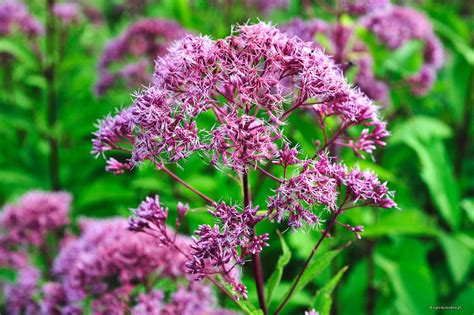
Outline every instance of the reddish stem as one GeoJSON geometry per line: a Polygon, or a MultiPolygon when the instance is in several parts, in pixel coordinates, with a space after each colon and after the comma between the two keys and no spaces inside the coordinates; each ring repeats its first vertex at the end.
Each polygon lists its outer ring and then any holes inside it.
{"type": "MultiPolygon", "coordinates": [[[[254,279],[256,284],[259,302],[260,307],[264,314],[267,314],[267,311],[265,303],[264,290],[264,285],[262,267],[261,259],[259,253],[252,255],[253,266],[254,274],[254,279]]],[[[244,199],[243,201],[244,205],[244,209],[251,205],[250,187],[248,181],[248,174],[243,174],[242,178],[244,199]]],[[[255,233],[255,226],[254,231],[255,233]]]]}
{"type": "Polygon", "coordinates": [[[278,315],[286,305],[293,294],[302,276],[308,267],[317,250],[321,244],[323,240],[327,237],[331,229],[335,223],[338,216],[341,212],[340,208],[339,210],[335,212],[333,216],[329,222],[321,237],[313,248],[311,253],[305,262],[304,266],[303,266],[291,288],[289,293],[283,301],[278,307],[274,314],[278,315]]]}
{"type": "Polygon", "coordinates": [[[164,171],[174,179],[193,192],[210,204],[212,205],[216,202],[210,198],[190,185],[162,164],[161,164],[157,166],[159,167],[158,168],[164,171]]]}

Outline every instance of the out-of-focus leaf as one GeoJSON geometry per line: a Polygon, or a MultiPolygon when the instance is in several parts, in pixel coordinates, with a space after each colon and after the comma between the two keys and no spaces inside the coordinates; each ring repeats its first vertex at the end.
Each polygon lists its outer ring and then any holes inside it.
{"type": "Polygon", "coordinates": [[[460,192],[444,145],[442,139],[450,137],[451,131],[446,125],[435,119],[424,117],[418,117],[408,121],[397,128],[394,132],[392,143],[396,143],[403,142],[413,149],[417,155],[421,165],[421,177],[427,186],[434,204],[437,208],[443,218],[451,227],[455,229],[459,227],[460,219],[460,192]]]}
{"type": "Polygon", "coordinates": [[[415,137],[423,141],[427,141],[434,138],[439,139],[446,139],[452,137],[452,131],[450,127],[443,122],[437,119],[425,116],[417,116],[400,125],[394,130],[392,135],[389,140],[391,144],[402,143],[408,138],[415,137]]]}
{"type": "Polygon", "coordinates": [[[423,53],[424,43],[420,41],[409,41],[401,47],[392,52],[389,57],[384,64],[384,67],[393,72],[398,73],[404,76],[415,74],[420,68],[422,64],[423,60],[423,53]]]}
{"type": "Polygon", "coordinates": [[[467,216],[471,222],[474,222],[474,198],[469,198],[471,199],[463,199],[461,203],[462,208],[464,209],[467,215],[467,216]]]}
{"type": "MultiPolygon", "coordinates": [[[[329,266],[331,262],[342,250],[342,248],[338,249],[332,250],[323,254],[319,256],[313,257],[313,258],[304,272],[294,290],[293,294],[295,294],[301,290],[316,277],[329,266]]],[[[291,293],[289,289],[284,296],[285,300],[291,293]]],[[[296,282],[297,278],[293,279],[293,284],[296,282]]]]}
{"type": "Polygon", "coordinates": [[[403,211],[395,211],[387,215],[382,216],[380,220],[374,224],[364,228],[364,232],[360,235],[364,238],[375,238],[383,236],[398,235],[437,235],[437,230],[433,225],[428,222],[428,219],[422,212],[411,209],[403,209],[403,211]]]}
{"type": "Polygon", "coordinates": [[[446,258],[448,262],[449,269],[455,282],[458,284],[462,283],[464,279],[470,268],[472,260],[472,252],[456,235],[452,236],[442,232],[439,232],[438,238],[444,251],[446,258]]]}
{"type": "Polygon", "coordinates": [[[282,235],[278,233],[281,243],[282,249],[282,253],[278,260],[274,271],[267,282],[266,287],[266,294],[267,304],[271,303],[274,292],[278,287],[280,283],[283,273],[284,268],[289,262],[291,258],[291,252],[282,235]]]}
{"type": "MultiPolygon", "coordinates": [[[[454,306],[461,307],[460,311],[464,314],[473,314],[474,312],[474,298],[473,300],[474,292],[474,284],[472,283],[466,287],[463,291],[459,293],[455,300],[452,304],[454,306]]],[[[453,313],[453,310],[446,310],[446,311],[442,313],[447,315],[453,313]]]]}
{"type": "Polygon", "coordinates": [[[25,66],[31,68],[35,68],[35,57],[34,59],[31,53],[30,53],[23,47],[14,41],[8,38],[3,38],[5,39],[0,39],[0,52],[9,54],[13,56],[20,62],[22,66],[25,66]]]}
{"type": "Polygon", "coordinates": [[[452,171],[450,162],[449,162],[445,148],[441,142],[436,140],[428,141],[425,146],[413,138],[407,138],[406,142],[417,154],[422,166],[421,174],[422,178],[428,187],[432,200],[438,209],[441,215],[452,228],[457,229],[460,223],[459,190],[452,171]]]}
{"type": "Polygon", "coordinates": [[[449,27],[439,21],[434,20],[433,23],[435,27],[435,30],[452,43],[455,48],[457,52],[461,54],[469,64],[474,65],[474,50],[470,47],[469,43],[460,36],[449,27]]]}
{"type": "Polygon", "coordinates": [[[397,314],[432,314],[433,312],[429,308],[430,305],[436,305],[435,281],[432,275],[431,270],[426,257],[427,255],[428,245],[414,240],[404,240],[395,246],[393,245],[380,248],[385,250],[377,250],[374,257],[376,265],[384,271],[390,282],[396,297],[394,303],[397,314]]]}
{"type": "Polygon", "coordinates": [[[17,277],[17,273],[15,269],[6,267],[0,267],[0,280],[10,283],[14,283],[15,282],[17,277]]]}
{"type": "Polygon", "coordinates": [[[344,274],[347,270],[349,266],[345,266],[323,287],[318,291],[315,297],[313,305],[314,309],[318,310],[320,315],[329,315],[333,300],[331,296],[334,289],[341,279],[344,274]]]}
{"type": "Polygon", "coordinates": [[[342,303],[338,303],[338,309],[340,314],[364,314],[367,296],[367,260],[364,258],[351,266],[351,268],[346,277],[344,283],[338,291],[338,301],[345,301],[342,303]]]}

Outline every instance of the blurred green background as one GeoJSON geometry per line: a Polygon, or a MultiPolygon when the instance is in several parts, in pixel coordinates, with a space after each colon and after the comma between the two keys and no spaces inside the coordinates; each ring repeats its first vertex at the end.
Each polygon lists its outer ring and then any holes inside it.
{"type": "MultiPolygon", "coordinates": [[[[344,216],[348,223],[366,226],[362,240],[356,241],[335,260],[330,268],[294,298],[286,311],[290,314],[312,306],[314,293],[345,265],[349,267],[332,294],[334,314],[474,314],[473,250],[474,246],[474,129],[472,124],[474,100],[474,4],[470,1],[401,1],[427,14],[445,47],[446,61],[431,92],[424,97],[415,97],[405,89],[392,88],[390,105],[382,111],[392,134],[386,147],[375,154],[375,160],[357,161],[362,168],[372,168],[396,193],[396,200],[401,210],[355,209],[344,216]],[[461,310],[437,311],[429,307],[442,306],[462,306],[461,310]]],[[[131,89],[118,86],[99,98],[94,95],[93,86],[97,79],[97,64],[106,42],[119,34],[133,22],[145,17],[174,19],[190,30],[217,38],[227,35],[232,24],[258,20],[257,13],[245,8],[237,2],[233,6],[205,1],[172,0],[144,1],[135,9],[119,10],[120,1],[90,1],[105,17],[102,24],[93,24],[84,20],[65,29],[61,55],[46,56],[57,62],[55,96],[57,103],[57,123],[52,127],[48,122],[48,83],[27,39],[21,34],[0,38],[0,53],[7,53],[14,57],[2,63],[0,74],[0,200],[2,204],[13,201],[21,194],[32,189],[51,190],[50,150],[49,139],[56,139],[59,149],[58,171],[60,188],[71,192],[74,197],[73,216],[103,217],[129,214],[129,208],[135,207],[147,195],[159,193],[163,203],[173,209],[178,199],[198,207],[203,204],[184,188],[176,185],[167,176],[146,165],[128,174],[118,176],[104,172],[104,161],[90,155],[92,134],[96,121],[105,115],[131,103],[131,89]]],[[[227,175],[215,171],[197,156],[186,162],[185,171],[175,169],[183,178],[203,192],[218,199],[222,194],[239,197],[240,189],[227,175]]],[[[272,298],[278,300],[317,240],[318,234],[308,230],[295,233],[287,231],[284,236],[293,254],[285,273],[281,291],[272,298]]],[[[300,1],[292,0],[288,8],[258,18],[282,24],[298,16],[304,18],[316,17],[329,20],[334,18],[315,4],[305,9],[300,1]]],[[[262,253],[265,277],[270,276],[281,250],[279,238],[272,234],[271,246],[262,253]]],[[[312,147],[311,138],[303,132],[314,128],[310,117],[303,117],[298,123],[302,127],[293,134],[303,147],[312,147]]],[[[200,224],[210,220],[206,214],[191,211],[184,229],[189,233],[200,224]]],[[[264,196],[259,191],[270,187],[271,183],[252,178],[256,202],[264,203],[264,196]]],[[[41,1],[26,1],[35,16],[45,20],[45,4],[41,1]]],[[[375,60],[401,57],[376,50],[375,60]]],[[[353,154],[346,154],[342,159],[350,165],[357,162],[353,154]]],[[[416,57],[408,55],[393,62],[403,64],[416,57]]],[[[338,244],[351,239],[351,235],[343,233],[337,240],[338,244]]],[[[376,63],[376,68],[382,72],[386,63],[376,63]]],[[[249,280],[250,297],[257,297],[249,280]]],[[[332,246],[336,240],[331,239],[324,246],[332,246]]],[[[40,49],[47,44],[40,38],[40,49]]]]}

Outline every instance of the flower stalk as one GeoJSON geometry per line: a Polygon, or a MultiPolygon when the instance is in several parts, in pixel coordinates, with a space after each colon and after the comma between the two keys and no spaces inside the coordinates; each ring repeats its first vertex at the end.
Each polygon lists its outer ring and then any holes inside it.
{"type": "MultiPolygon", "coordinates": [[[[254,280],[256,285],[259,303],[260,307],[264,314],[267,314],[267,311],[265,303],[264,290],[264,284],[262,266],[260,254],[257,253],[252,255],[253,268],[254,276],[254,280]]],[[[244,210],[251,206],[251,202],[250,187],[248,179],[248,174],[244,173],[242,176],[243,190],[243,198],[244,210]]],[[[255,226],[254,229],[254,234],[256,234],[255,231],[255,226]]]]}

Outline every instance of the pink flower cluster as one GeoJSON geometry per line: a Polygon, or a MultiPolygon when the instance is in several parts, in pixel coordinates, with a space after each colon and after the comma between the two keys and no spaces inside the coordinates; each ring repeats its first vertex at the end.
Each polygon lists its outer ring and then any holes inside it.
{"type": "Polygon", "coordinates": [[[343,163],[332,163],[326,154],[320,154],[317,160],[303,160],[299,162],[299,168],[294,176],[284,181],[278,188],[275,196],[269,198],[268,206],[270,217],[280,222],[287,217],[289,226],[299,228],[305,223],[313,226],[320,223],[319,216],[313,212],[327,210],[334,212],[341,211],[359,206],[373,206],[385,208],[397,207],[392,198],[392,192],[388,191],[385,183],[381,183],[373,172],[356,169],[349,170],[343,163]]]}
{"type": "Polygon", "coordinates": [[[78,4],[76,3],[68,2],[70,3],[57,3],[53,6],[52,11],[52,12],[55,16],[59,18],[63,25],[68,25],[78,21],[79,20],[80,12],[80,8],[78,4]]]}
{"type": "Polygon", "coordinates": [[[9,314],[40,314],[40,308],[39,303],[33,299],[34,295],[39,294],[39,282],[41,275],[40,270],[29,262],[28,250],[34,248],[38,251],[48,249],[47,238],[54,236],[59,236],[69,223],[68,217],[71,201],[71,197],[68,193],[62,192],[49,193],[40,191],[31,191],[21,197],[17,204],[6,205],[0,213],[0,266],[15,270],[17,275],[16,283],[2,283],[4,300],[9,314]]]}
{"type": "Polygon", "coordinates": [[[361,15],[366,14],[384,9],[390,6],[390,0],[342,0],[342,7],[345,11],[355,15],[361,15]]]}
{"type": "Polygon", "coordinates": [[[43,25],[35,18],[28,12],[28,9],[24,4],[17,0],[5,0],[0,3],[0,36],[4,36],[10,34],[14,26],[18,27],[19,30],[29,36],[36,37],[43,34],[44,30],[43,25]]]}
{"type": "MultiPolygon", "coordinates": [[[[194,282],[185,274],[185,255],[168,247],[157,246],[154,238],[144,233],[137,234],[127,231],[127,224],[125,220],[117,218],[104,220],[82,220],[80,224],[82,233],[79,238],[68,241],[64,246],[54,264],[54,273],[62,280],[57,283],[50,283],[46,290],[45,305],[58,311],[67,309],[80,308],[82,301],[88,296],[93,296],[92,309],[95,314],[122,313],[130,309],[132,314],[150,314],[146,311],[156,314],[181,314],[181,310],[192,309],[198,314],[214,314],[215,300],[212,292],[207,284],[194,282]],[[164,292],[157,289],[135,296],[132,291],[142,284],[147,288],[154,288],[158,279],[169,278],[179,282],[177,291],[170,295],[170,303],[164,292]]],[[[190,240],[173,232],[173,242],[185,252],[189,250],[190,240]]]]}
{"type": "Polygon", "coordinates": [[[334,60],[339,66],[344,73],[354,67],[356,68],[356,76],[354,82],[368,97],[386,106],[388,102],[388,85],[384,82],[376,79],[373,70],[373,59],[364,43],[357,38],[353,27],[340,24],[330,24],[322,20],[316,19],[305,21],[300,19],[296,19],[281,27],[283,31],[291,35],[296,36],[306,41],[311,42],[318,48],[325,48],[327,53],[333,56],[334,60]],[[318,41],[318,36],[324,36],[329,42],[330,47],[325,47],[318,41]]]}
{"type": "Polygon", "coordinates": [[[100,95],[104,94],[118,79],[124,79],[129,87],[138,87],[142,84],[147,84],[150,80],[150,74],[153,63],[156,58],[164,54],[171,42],[184,36],[186,32],[180,25],[173,21],[153,19],[146,19],[133,24],[122,34],[117,38],[108,43],[98,65],[99,77],[95,87],[96,93],[100,95]],[[117,67],[117,63],[122,65],[118,71],[111,70],[117,67]],[[130,63],[130,59],[135,60],[130,63]]]}
{"type": "Polygon", "coordinates": [[[346,83],[341,71],[323,52],[310,44],[282,33],[270,25],[261,23],[239,27],[236,33],[224,39],[213,41],[206,37],[189,36],[173,45],[167,55],[156,61],[154,84],[137,95],[133,105],[117,114],[115,119],[108,117],[101,123],[93,141],[95,154],[115,150],[133,151],[131,161],[138,163],[146,159],[158,163],[170,161],[177,162],[196,152],[204,153],[216,167],[225,166],[240,173],[272,161],[283,142],[283,133],[287,117],[297,109],[311,109],[318,115],[321,129],[327,133],[327,142],[351,148],[358,154],[371,153],[376,145],[384,145],[383,139],[388,135],[384,123],[378,117],[377,107],[363,94],[346,83]],[[199,116],[214,114],[216,123],[211,129],[198,125],[199,116]],[[339,128],[330,131],[324,122],[331,116],[338,118],[340,122],[339,128]],[[357,134],[354,126],[364,126],[364,132],[357,134]]]}
{"type": "MultiPolygon", "coordinates": [[[[288,6],[288,0],[243,0],[241,2],[246,9],[255,10],[257,14],[262,14],[266,15],[270,14],[273,10],[280,9],[286,9],[288,6]]],[[[233,5],[236,5],[231,1],[210,0],[211,6],[218,6],[225,7],[221,9],[222,11],[229,10],[229,6],[231,9],[233,5]]],[[[197,0],[192,2],[198,2],[197,0]]]]}
{"type": "Polygon", "coordinates": [[[414,94],[423,95],[427,93],[431,88],[436,77],[436,73],[442,65],[444,61],[444,54],[441,42],[435,35],[430,22],[425,15],[412,9],[398,6],[391,6],[389,9],[380,11],[366,17],[362,22],[364,26],[376,35],[378,39],[390,49],[395,49],[400,47],[411,40],[421,40],[424,44],[424,52],[423,50],[424,63],[420,71],[408,79],[408,83],[412,84],[412,90],[414,94]]]}
{"type": "MultiPolygon", "coordinates": [[[[190,251],[182,251],[167,225],[168,209],[160,205],[158,197],[145,199],[134,212],[129,224],[131,230],[151,235],[162,245],[182,253],[186,261],[187,272],[201,279],[216,281],[213,277],[218,274],[233,288],[234,293],[246,298],[247,290],[240,280],[240,268],[250,256],[257,256],[267,244],[268,234],[256,234],[255,226],[264,219],[283,221],[287,216],[289,227],[298,228],[304,224],[315,225],[320,222],[318,211],[326,209],[338,214],[357,206],[396,207],[385,184],[381,183],[373,173],[347,169],[343,164],[332,163],[325,152],[337,146],[348,147],[358,155],[373,152],[377,146],[383,146],[388,133],[385,123],[378,118],[378,109],[369,98],[346,83],[342,71],[335,63],[313,44],[285,34],[266,23],[238,27],[235,33],[224,39],[214,41],[207,37],[188,36],[172,45],[167,54],[156,61],[153,85],[136,95],[134,104],[100,123],[93,142],[94,154],[103,154],[109,151],[123,151],[130,154],[129,160],[120,162],[110,157],[107,163],[109,170],[119,173],[144,160],[152,161],[158,168],[170,172],[163,163],[181,161],[195,152],[208,157],[212,165],[219,169],[230,170],[245,178],[252,171],[260,171],[278,183],[275,195],[268,198],[268,210],[261,212],[247,200],[241,208],[224,202],[218,203],[199,193],[210,205],[210,213],[217,221],[212,225],[201,225],[195,233],[190,251]],[[299,109],[310,109],[317,115],[324,142],[316,146],[313,158],[300,159],[298,151],[284,135],[289,116],[299,109]],[[272,164],[281,169],[282,177],[275,176],[264,169],[265,164],[272,164]]],[[[180,204],[177,208],[178,217],[177,228],[188,209],[180,204]]],[[[344,226],[358,236],[363,227],[344,226]]]]}
{"type": "Polygon", "coordinates": [[[69,222],[68,215],[72,199],[69,193],[59,192],[51,193],[39,191],[33,191],[26,194],[14,205],[6,205],[0,215],[0,238],[12,245],[28,245],[41,246],[46,240],[46,236],[50,233],[64,228],[69,222]]]}

